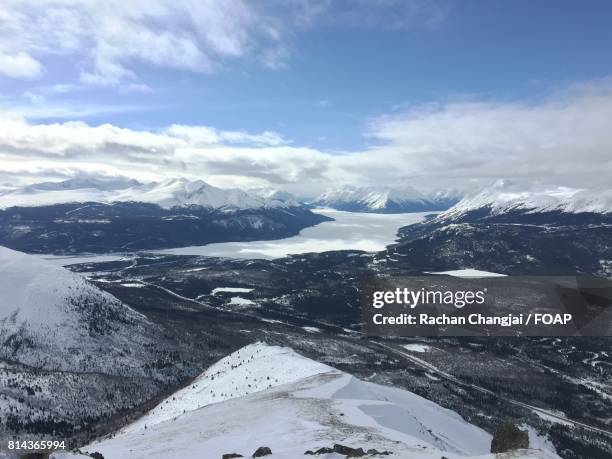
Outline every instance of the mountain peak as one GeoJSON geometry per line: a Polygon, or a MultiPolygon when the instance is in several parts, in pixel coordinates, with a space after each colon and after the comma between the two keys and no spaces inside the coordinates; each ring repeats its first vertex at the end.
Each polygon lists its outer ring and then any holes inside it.
{"type": "Polygon", "coordinates": [[[439,216],[440,219],[455,218],[474,211],[485,210],[492,215],[498,215],[516,211],[527,213],[556,212],[573,213],[599,213],[604,214],[612,212],[612,190],[596,190],[538,183],[525,183],[504,179],[500,179],[495,181],[488,186],[466,197],[450,209],[439,216]]]}

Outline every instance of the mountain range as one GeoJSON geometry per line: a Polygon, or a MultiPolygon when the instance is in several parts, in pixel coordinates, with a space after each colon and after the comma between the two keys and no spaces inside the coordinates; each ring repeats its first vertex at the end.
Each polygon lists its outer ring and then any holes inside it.
{"type": "Polygon", "coordinates": [[[384,187],[358,187],[347,185],[334,189],[328,190],[311,202],[312,205],[333,208],[339,210],[355,212],[398,213],[446,210],[459,201],[460,197],[458,193],[453,191],[439,191],[431,193],[422,193],[411,187],[396,188],[384,187]]]}
{"type": "Polygon", "coordinates": [[[79,177],[62,182],[44,183],[3,192],[0,196],[0,244],[18,250],[37,253],[112,252],[179,247],[220,242],[277,239],[294,235],[304,228],[331,219],[323,215],[314,213],[287,193],[269,189],[247,192],[237,189],[220,189],[199,180],[174,179],[144,184],[128,179],[89,177],[79,177]]]}
{"type": "Polygon", "coordinates": [[[35,207],[62,204],[94,202],[107,204],[133,202],[153,204],[165,209],[193,206],[217,210],[240,210],[298,206],[297,201],[289,193],[268,189],[259,189],[251,193],[238,189],[223,189],[212,186],[201,180],[190,181],[186,179],[172,179],[144,184],[132,179],[97,176],[82,176],[60,182],[46,182],[10,190],[0,193],[0,208],[19,207],[35,207]]]}

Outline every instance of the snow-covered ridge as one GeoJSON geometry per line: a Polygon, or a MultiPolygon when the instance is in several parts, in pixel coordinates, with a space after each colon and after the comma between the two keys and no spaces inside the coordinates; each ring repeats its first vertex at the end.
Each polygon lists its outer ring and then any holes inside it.
{"type": "MultiPolygon", "coordinates": [[[[204,457],[219,457],[223,454],[235,452],[247,457],[259,446],[270,447],[274,458],[293,459],[304,456],[305,451],[339,443],[353,447],[373,448],[379,451],[391,451],[398,458],[416,457],[426,459],[478,457],[492,459],[497,456],[488,454],[492,435],[466,421],[456,413],[408,391],[362,381],[348,374],[301,356],[288,348],[254,343],[226,357],[211,367],[190,385],[169,397],[135,423],[109,437],[83,447],[83,451],[99,451],[106,457],[194,459],[204,457]]],[[[559,459],[553,450],[524,450],[519,457],[559,459]]],[[[323,457],[345,457],[335,453],[323,457]]]]}
{"type": "Polygon", "coordinates": [[[443,208],[447,208],[458,200],[456,193],[447,191],[424,194],[411,187],[396,188],[382,187],[357,187],[347,185],[324,192],[314,200],[312,204],[335,208],[340,210],[379,211],[389,211],[406,212],[422,210],[439,210],[443,208]]]}
{"type": "Polygon", "coordinates": [[[144,184],[124,178],[79,177],[61,182],[48,182],[6,191],[0,193],[0,208],[6,208],[15,206],[32,207],[68,203],[97,202],[102,203],[125,202],[138,202],[155,204],[167,209],[176,207],[197,206],[213,209],[233,209],[237,210],[297,206],[297,202],[288,195],[276,190],[265,193],[249,193],[239,189],[223,189],[212,186],[201,180],[172,179],[144,184]]]}
{"type": "Polygon", "coordinates": [[[82,276],[32,255],[29,255],[0,246],[0,320],[0,324],[4,325],[5,329],[10,328],[18,329],[22,324],[32,329],[42,327],[49,328],[60,326],[69,319],[70,312],[67,307],[67,303],[71,298],[80,296],[109,301],[117,301],[111,295],[100,290],[93,286],[82,276]]]}
{"type": "Polygon", "coordinates": [[[153,328],[145,317],[126,306],[114,297],[91,284],[82,276],[35,256],[0,247],[0,342],[4,343],[0,348],[0,357],[20,362],[27,365],[49,369],[80,370],[107,370],[111,373],[121,365],[136,359],[135,351],[129,358],[117,357],[125,349],[136,349],[146,328],[153,328]]]}
{"type": "Polygon", "coordinates": [[[554,212],[581,213],[586,212],[603,214],[612,212],[612,189],[604,190],[583,189],[539,184],[528,185],[507,180],[498,180],[490,186],[466,197],[446,212],[440,214],[439,219],[457,218],[469,212],[481,209],[488,209],[493,216],[515,211],[531,213],[544,212],[554,212]]]}
{"type": "Polygon", "coordinates": [[[220,360],[195,379],[192,384],[163,401],[141,418],[126,428],[124,432],[133,432],[170,420],[182,414],[208,405],[243,396],[319,374],[336,371],[330,367],[301,356],[289,348],[266,345],[258,342],[247,346],[220,360]]]}

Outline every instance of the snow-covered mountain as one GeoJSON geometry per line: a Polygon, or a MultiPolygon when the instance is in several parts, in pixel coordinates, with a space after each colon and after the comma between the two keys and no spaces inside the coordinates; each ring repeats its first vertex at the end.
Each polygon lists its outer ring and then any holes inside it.
{"type": "Polygon", "coordinates": [[[135,362],[144,360],[143,346],[150,345],[149,332],[156,329],[145,317],[131,309],[109,294],[92,285],[82,276],[34,256],[0,247],[0,340],[3,344],[0,348],[0,358],[43,369],[69,371],[97,371],[120,374],[123,368],[136,367],[135,362]]]}
{"type": "MultiPolygon", "coordinates": [[[[164,400],[142,418],[111,436],[81,448],[85,452],[99,451],[106,457],[154,458],[183,458],[220,457],[224,454],[236,453],[248,458],[259,447],[269,447],[275,459],[294,459],[321,448],[332,448],[334,444],[392,453],[391,457],[437,459],[443,456],[452,459],[476,456],[482,459],[497,457],[488,453],[492,435],[466,421],[457,414],[408,391],[361,381],[350,375],[303,357],[288,348],[256,343],[239,350],[218,362],[187,387],[164,400]]],[[[520,458],[559,458],[549,445],[535,440],[534,447],[543,446],[542,450],[522,450],[520,458]]],[[[315,457],[343,459],[346,455],[328,451],[315,457]]],[[[366,457],[378,457],[373,451],[366,457]]]]}
{"type": "Polygon", "coordinates": [[[101,291],[84,277],[37,257],[0,247],[0,371],[0,442],[12,438],[71,438],[82,434],[83,425],[93,426],[99,421],[117,416],[149,400],[170,385],[190,376],[191,369],[180,363],[188,359],[186,352],[178,347],[160,325],[155,324],[108,293],[101,291]]]}
{"type": "Polygon", "coordinates": [[[165,209],[188,206],[197,206],[214,209],[254,209],[270,207],[285,207],[284,203],[278,200],[262,198],[239,189],[223,189],[212,186],[201,180],[191,181],[183,179],[172,179],[163,182],[151,184],[137,190],[137,194],[133,194],[135,190],[125,191],[115,196],[115,201],[135,201],[156,204],[165,209]]]}
{"type": "Polygon", "coordinates": [[[269,187],[261,187],[257,188],[248,189],[247,192],[254,195],[259,196],[265,199],[278,201],[297,206],[299,203],[297,198],[292,194],[286,191],[275,188],[269,187]]]}
{"type": "Polygon", "coordinates": [[[592,190],[536,184],[532,185],[504,180],[498,180],[490,186],[465,198],[449,210],[428,221],[401,228],[398,233],[398,243],[388,249],[390,258],[399,259],[409,256],[412,264],[428,267],[428,271],[470,268],[516,275],[567,275],[588,274],[610,278],[612,271],[612,234],[609,229],[612,222],[612,190],[592,190]]]}
{"type": "Polygon", "coordinates": [[[529,214],[551,212],[560,212],[576,214],[585,213],[607,214],[612,213],[612,189],[604,190],[595,190],[536,184],[527,185],[523,183],[506,180],[498,180],[491,185],[466,197],[450,209],[439,216],[440,219],[451,219],[461,217],[473,212],[478,212],[482,215],[493,216],[511,213],[525,213],[529,214]]]}
{"type": "Polygon", "coordinates": [[[329,190],[317,197],[312,203],[314,205],[333,208],[339,210],[359,212],[369,212],[392,213],[428,211],[446,210],[458,201],[457,193],[451,192],[437,192],[429,194],[424,194],[411,187],[404,187],[399,189],[384,187],[356,187],[347,185],[335,189],[329,190]]]}
{"type": "Polygon", "coordinates": [[[197,206],[209,209],[221,209],[236,210],[270,208],[298,206],[297,202],[286,197],[279,192],[266,195],[248,193],[239,189],[223,189],[212,186],[201,180],[173,179],[145,184],[125,178],[90,177],[84,176],[60,182],[46,182],[3,192],[0,196],[0,209],[16,206],[25,207],[35,207],[59,204],[93,202],[99,203],[136,202],[155,204],[165,209],[180,207],[197,206]]]}

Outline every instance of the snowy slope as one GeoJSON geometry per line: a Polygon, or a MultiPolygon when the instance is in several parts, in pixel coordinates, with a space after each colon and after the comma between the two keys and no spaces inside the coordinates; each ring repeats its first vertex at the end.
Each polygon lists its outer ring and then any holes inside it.
{"type": "Polygon", "coordinates": [[[146,330],[155,328],[143,316],[124,305],[111,295],[98,289],[81,276],[40,258],[0,247],[0,342],[4,343],[0,348],[0,357],[35,367],[53,370],[61,369],[68,371],[98,370],[117,374],[125,366],[132,366],[141,356],[142,346],[149,343],[146,330]]]}
{"type": "Polygon", "coordinates": [[[300,356],[290,349],[264,345],[257,343],[243,348],[219,361],[202,374],[187,388],[180,390],[164,401],[140,419],[125,429],[126,432],[137,431],[171,419],[185,412],[194,410],[200,407],[261,391],[310,376],[331,371],[331,368],[300,356]]]}
{"type": "Polygon", "coordinates": [[[297,205],[296,201],[285,199],[281,194],[266,196],[248,193],[239,189],[223,189],[212,186],[201,180],[191,181],[184,179],[174,179],[146,184],[127,179],[106,179],[82,177],[57,183],[44,183],[2,192],[0,196],[0,208],[15,206],[31,207],[66,203],[95,202],[105,203],[122,202],[139,202],[155,204],[167,209],[175,207],[198,206],[214,209],[254,209],[276,207],[289,207],[297,205]]]}
{"type": "Polygon", "coordinates": [[[424,194],[411,187],[405,187],[401,189],[382,187],[363,187],[344,186],[327,191],[314,200],[313,204],[343,210],[348,210],[368,212],[408,212],[446,209],[458,200],[449,192],[440,192],[429,195],[424,194]]]}
{"type": "Polygon", "coordinates": [[[440,219],[455,218],[480,209],[488,209],[493,216],[514,211],[530,212],[529,213],[558,211],[572,213],[590,212],[595,213],[612,213],[612,189],[606,190],[594,190],[544,185],[540,184],[528,185],[507,180],[498,180],[490,186],[466,197],[450,209],[439,216],[440,219]]]}
{"type": "MultiPolygon", "coordinates": [[[[83,451],[98,451],[108,458],[184,458],[219,457],[223,454],[235,452],[249,458],[258,446],[270,447],[275,459],[292,459],[304,456],[305,451],[332,446],[336,443],[358,448],[392,451],[397,458],[448,458],[473,457],[494,458],[489,452],[491,436],[479,428],[468,423],[457,414],[408,391],[363,382],[347,374],[305,358],[288,349],[258,343],[248,346],[218,362],[191,385],[165,400],[142,419],[112,436],[83,447],[83,451]]],[[[520,458],[558,458],[553,452],[523,451],[520,458]]],[[[330,454],[315,457],[332,459],[345,456],[330,454]]]]}

